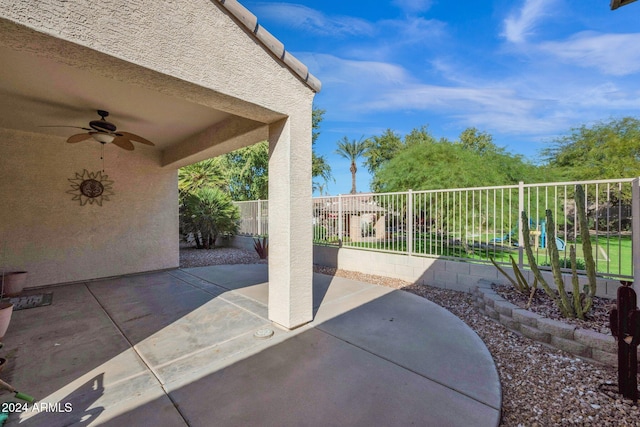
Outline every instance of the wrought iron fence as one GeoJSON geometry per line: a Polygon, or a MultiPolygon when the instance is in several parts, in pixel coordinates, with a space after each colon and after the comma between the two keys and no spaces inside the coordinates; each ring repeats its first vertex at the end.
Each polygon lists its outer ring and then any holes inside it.
{"type": "Polygon", "coordinates": [[[247,201],[233,202],[239,209],[240,215],[239,234],[241,235],[258,236],[268,235],[268,201],[264,200],[255,200],[253,201],[247,201]]]}
{"type": "MultiPolygon", "coordinates": [[[[546,210],[550,210],[554,223],[555,237],[564,266],[569,268],[569,246],[575,245],[578,259],[578,269],[585,269],[574,194],[576,184],[582,185],[586,195],[585,203],[598,274],[608,277],[629,278],[633,276],[632,238],[632,179],[619,179],[518,185],[388,193],[345,195],[313,198],[313,236],[315,244],[334,245],[417,256],[436,257],[489,263],[491,258],[501,263],[509,263],[511,255],[521,265],[527,266],[523,259],[523,239],[530,239],[539,265],[546,266],[550,263],[547,252],[548,240],[546,210]],[[523,211],[528,214],[530,235],[524,237],[518,214],[523,211]]],[[[241,210],[241,235],[268,235],[267,201],[237,202],[241,210]]]]}

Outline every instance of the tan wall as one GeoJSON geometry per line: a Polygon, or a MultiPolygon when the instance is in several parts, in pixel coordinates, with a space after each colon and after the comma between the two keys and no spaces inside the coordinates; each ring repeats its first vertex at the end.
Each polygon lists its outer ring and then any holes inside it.
{"type": "Polygon", "coordinates": [[[15,40],[9,40],[12,34],[6,34],[3,42],[21,49],[43,50],[37,54],[55,58],[70,65],[89,69],[93,72],[152,89],[171,95],[254,120],[269,123],[289,115],[293,115],[313,99],[313,91],[282,63],[277,60],[242,27],[235,22],[218,2],[203,0],[180,1],[116,0],[91,0],[64,2],[53,0],[26,1],[0,0],[0,16],[46,34],[78,44],[163,74],[167,77],[111,63],[101,56],[84,55],[79,60],[68,54],[70,48],[52,38],[41,40],[25,41],[23,34],[14,34],[15,40]],[[194,83],[198,86],[185,85],[184,82],[194,83]]]}
{"type": "Polygon", "coordinates": [[[143,146],[132,154],[107,145],[116,156],[113,167],[107,154],[107,172],[116,181],[114,198],[102,207],[76,205],[68,199],[68,178],[92,159],[86,151],[75,151],[62,140],[18,141],[16,137],[0,142],[0,160],[12,163],[0,178],[13,176],[25,179],[15,186],[0,183],[0,197],[6,196],[12,206],[22,205],[0,218],[9,232],[11,267],[32,271],[29,286],[65,282],[178,266],[177,183],[175,168],[268,138],[270,150],[269,210],[283,213],[269,221],[272,255],[269,264],[269,318],[284,327],[293,328],[312,320],[312,302],[311,177],[311,119],[314,92],[277,58],[283,55],[268,53],[250,34],[253,28],[240,27],[218,2],[203,0],[151,2],[146,0],[28,1],[0,0],[0,29],[0,44],[106,77],[128,85],[154,91],[235,116],[216,123],[181,142],[177,141],[163,145],[166,169],[159,169],[160,151],[145,151],[143,146]],[[36,31],[28,31],[7,21],[13,21],[36,31]]]}
{"type": "Polygon", "coordinates": [[[150,148],[139,145],[132,153],[110,144],[105,145],[105,172],[113,182],[114,195],[100,207],[96,204],[81,206],[67,191],[72,189],[68,179],[86,169],[93,172],[101,170],[101,147],[97,142],[91,141],[68,145],[64,139],[0,129],[0,266],[12,270],[25,270],[29,272],[28,287],[70,282],[175,267],[178,263],[177,171],[159,168],[160,153],[150,148]]]}

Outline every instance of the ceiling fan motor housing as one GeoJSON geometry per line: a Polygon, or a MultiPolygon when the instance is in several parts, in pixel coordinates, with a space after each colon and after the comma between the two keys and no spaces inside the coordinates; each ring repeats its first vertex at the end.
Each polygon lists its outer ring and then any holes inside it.
{"type": "Polygon", "coordinates": [[[101,132],[107,132],[111,133],[116,131],[116,126],[113,124],[105,120],[105,117],[109,116],[109,112],[102,110],[97,110],[97,114],[101,116],[101,120],[94,120],[90,122],[90,127],[95,130],[101,132]]]}
{"type": "Polygon", "coordinates": [[[113,124],[103,119],[101,120],[94,120],[89,123],[91,128],[97,131],[102,132],[115,132],[117,127],[113,124]]]}

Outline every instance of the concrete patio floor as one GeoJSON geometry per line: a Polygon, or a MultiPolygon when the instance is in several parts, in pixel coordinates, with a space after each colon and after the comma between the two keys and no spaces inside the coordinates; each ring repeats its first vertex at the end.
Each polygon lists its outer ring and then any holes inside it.
{"type": "MultiPolygon", "coordinates": [[[[402,291],[326,275],[314,274],[314,322],[292,331],[279,328],[267,320],[267,265],[225,265],[161,272],[55,287],[52,306],[15,311],[0,354],[10,361],[0,377],[41,402],[35,408],[11,416],[7,425],[34,426],[76,426],[99,425],[129,426],[364,425],[494,426],[500,422],[501,390],[495,364],[481,339],[457,317],[426,299],[402,291]],[[275,331],[270,338],[257,338],[254,333],[268,329],[275,331]]],[[[7,392],[0,397],[1,401],[17,401],[7,392]]]]}

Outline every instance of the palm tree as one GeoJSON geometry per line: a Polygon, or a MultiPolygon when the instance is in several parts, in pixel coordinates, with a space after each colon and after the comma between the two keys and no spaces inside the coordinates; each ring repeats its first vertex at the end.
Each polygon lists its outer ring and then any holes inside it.
{"type": "Polygon", "coordinates": [[[363,155],[367,148],[367,141],[362,137],[357,142],[355,139],[350,141],[346,136],[336,144],[339,146],[335,153],[347,159],[351,162],[350,169],[352,176],[352,183],[351,194],[356,194],[356,176],[357,168],[356,164],[358,159],[363,155]]]}
{"type": "Polygon", "coordinates": [[[319,156],[312,152],[312,178],[322,178],[324,182],[324,185],[317,181],[312,181],[312,187],[313,191],[321,189],[325,189],[330,179],[331,180],[335,181],[332,176],[331,172],[331,168],[324,157],[325,156],[319,156]]]}
{"type": "Polygon", "coordinates": [[[187,194],[191,193],[198,189],[207,187],[212,188],[220,188],[224,187],[226,183],[220,163],[220,158],[212,158],[180,168],[178,174],[178,186],[180,195],[182,198],[187,194]]]}
{"type": "Polygon", "coordinates": [[[196,247],[209,249],[213,247],[218,236],[223,235],[232,235],[238,232],[239,210],[233,203],[229,195],[218,188],[212,187],[203,187],[195,190],[186,195],[180,214],[181,227],[184,234],[192,234],[196,243],[196,247]]]}

